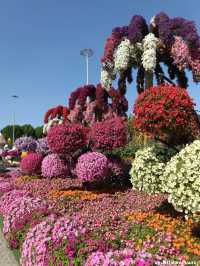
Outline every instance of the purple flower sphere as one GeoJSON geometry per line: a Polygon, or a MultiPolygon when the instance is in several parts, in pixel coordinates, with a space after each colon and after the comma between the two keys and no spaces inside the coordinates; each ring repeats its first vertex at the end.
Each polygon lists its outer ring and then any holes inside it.
{"type": "Polygon", "coordinates": [[[42,164],[42,176],[49,178],[58,177],[65,177],[69,175],[69,169],[68,167],[60,157],[56,154],[50,154],[43,159],[42,164]]]}
{"type": "Polygon", "coordinates": [[[103,179],[106,177],[108,169],[108,160],[106,156],[101,153],[97,152],[89,152],[80,156],[77,163],[76,168],[76,173],[78,177],[79,178],[85,181],[91,181],[96,180],[103,179]]]}
{"type": "Polygon", "coordinates": [[[15,145],[18,150],[21,151],[35,151],[37,146],[37,144],[36,140],[35,140],[31,137],[22,137],[18,138],[15,142],[15,145]]]}

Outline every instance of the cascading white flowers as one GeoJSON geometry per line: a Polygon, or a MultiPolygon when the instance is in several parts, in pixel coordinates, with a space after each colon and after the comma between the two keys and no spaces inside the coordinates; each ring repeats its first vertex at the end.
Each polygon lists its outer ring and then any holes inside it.
{"type": "Polygon", "coordinates": [[[191,215],[194,216],[200,213],[200,140],[195,140],[192,144],[188,145],[183,149],[175,156],[171,158],[171,159],[167,164],[164,172],[163,179],[167,181],[167,182],[164,188],[164,191],[170,194],[168,200],[174,207],[178,211],[185,212],[186,218],[191,215]]]}
{"type": "Polygon", "coordinates": [[[112,78],[110,74],[107,70],[103,69],[101,71],[101,83],[103,87],[106,91],[109,91],[111,86],[112,86],[112,78]]]}
{"type": "Polygon", "coordinates": [[[153,33],[148,33],[150,34],[146,35],[143,41],[143,48],[142,63],[145,70],[148,71],[152,72],[155,69],[156,65],[156,49],[158,41],[158,40],[153,33]]]}
{"type": "Polygon", "coordinates": [[[126,39],[124,39],[119,45],[115,51],[114,56],[114,66],[116,71],[119,72],[121,70],[126,70],[128,68],[130,59],[130,47],[131,45],[130,40],[126,39]]]}

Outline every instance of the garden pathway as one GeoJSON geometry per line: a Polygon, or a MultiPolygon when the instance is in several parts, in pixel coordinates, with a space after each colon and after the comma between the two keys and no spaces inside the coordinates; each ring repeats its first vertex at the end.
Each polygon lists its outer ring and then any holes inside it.
{"type": "Polygon", "coordinates": [[[0,266],[19,266],[19,265],[14,256],[14,255],[10,249],[8,248],[6,240],[5,240],[1,231],[0,229],[0,266]]]}

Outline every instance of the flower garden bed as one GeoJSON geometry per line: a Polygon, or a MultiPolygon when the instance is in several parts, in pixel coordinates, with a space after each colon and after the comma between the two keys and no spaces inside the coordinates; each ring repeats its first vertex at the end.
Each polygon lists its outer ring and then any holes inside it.
{"type": "MultiPolygon", "coordinates": [[[[151,195],[125,187],[120,189],[115,188],[110,191],[106,188],[85,190],[80,181],[72,179],[56,179],[50,180],[33,177],[20,176],[12,178],[6,178],[6,182],[12,183],[12,190],[25,191],[34,198],[39,198],[53,206],[52,211],[46,216],[42,220],[56,212],[59,217],[65,217],[71,221],[76,221],[79,227],[84,228],[83,232],[78,241],[72,248],[68,247],[68,242],[63,242],[61,247],[57,248],[56,254],[50,256],[53,260],[48,264],[40,264],[43,265],[103,265],[103,261],[110,260],[119,256],[118,260],[123,261],[127,265],[149,265],[158,264],[166,260],[176,261],[183,265],[185,260],[190,261],[198,262],[200,258],[200,243],[199,232],[196,226],[192,220],[185,221],[183,216],[174,211],[166,201],[167,195],[163,194],[151,195]]],[[[24,243],[29,240],[25,236],[39,224],[32,215],[28,217],[27,222],[32,224],[28,232],[25,228],[19,230],[18,234],[12,235],[22,239],[18,249],[13,250],[17,257],[22,256],[21,265],[29,265],[23,255],[28,246],[24,247],[24,243]]],[[[2,175],[0,186],[5,182],[2,175]]],[[[36,252],[35,257],[40,256],[36,252]]],[[[55,221],[60,218],[54,218],[55,221]]]]}

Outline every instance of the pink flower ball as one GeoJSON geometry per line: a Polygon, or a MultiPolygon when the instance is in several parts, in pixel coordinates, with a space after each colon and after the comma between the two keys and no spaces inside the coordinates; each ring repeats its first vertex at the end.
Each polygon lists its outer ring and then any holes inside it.
{"type": "Polygon", "coordinates": [[[50,154],[43,159],[42,164],[42,176],[49,178],[58,177],[65,177],[69,175],[69,170],[68,165],[66,165],[64,161],[61,159],[60,158],[58,154],[50,154]]]}
{"type": "Polygon", "coordinates": [[[106,156],[101,153],[97,152],[89,152],[80,156],[77,163],[76,168],[76,173],[78,177],[79,178],[85,181],[91,181],[96,180],[103,179],[106,177],[108,169],[108,160],[106,156]]]}
{"type": "Polygon", "coordinates": [[[128,132],[127,125],[121,117],[116,117],[102,122],[98,122],[94,123],[92,128],[91,131],[91,137],[92,145],[93,149],[98,150],[112,150],[112,149],[121,147],[127,144],[128,136],[128,132]]]}
{"type": "Polygon", "coordinates": [[[37,174],[41,172],[41,165],[43,158],[44,157],[40,154],[36,153],[31,153],[29,154],[21,160],[20,166],[21,170],[24,174],[32,175],[33,174],[37,174]]]}

